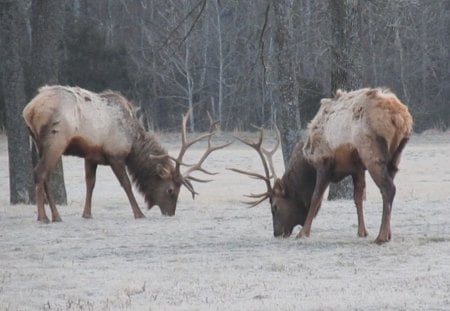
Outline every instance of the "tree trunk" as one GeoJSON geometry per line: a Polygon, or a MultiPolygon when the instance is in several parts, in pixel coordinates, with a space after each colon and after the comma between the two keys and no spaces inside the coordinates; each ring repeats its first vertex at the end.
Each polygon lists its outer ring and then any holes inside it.
{"type": "MultiPolygon", "coordinates": [[[[29,84],[34,94],[40,86],[47,84],[49,85],[58,83],[58,75],[60,59],[60,46],[63,33],[65,1],[59,0],[32,0],[32,45],[30,79],[29,84]]],[[[55,199],[58,204],[67,204],[67,199],[64,180],[62,161],[60,160],[55,171],[50,178],[50,187],[55,199]]]]}
{"type": "Polygon", "coordinates": [[[222,114],[223,112],[223,81],[224,69],[223,48],[222,27],[220,1],[216,0],[215,4],[216,8],[217,24],[217,35],[219,55],[219,66],[218,75],[219,73],[218,82],[218,109],[217,107],[218,115],[218,119],[221,125],[223,122],[222,114]]]}
{"type": "Polygon", "coordinates": [[[276,95],[279,114],[277,118],[277,123],[279,127],[282,140],[283,158],[286,167],[294,147],[301,136],[301,128],[299,112],[296,95],[295,82],[295,72],[292,60],[292,54],[290,50],[290,45],[292,41],[292,12],[293,4],[292,0],[281,0],[272,2],[274,9],[275,24],[274,45],[274,49],[277,75],[279,86],[275,91],[276,95]]]}
{"type": "Polygon", "coordinates": [[[22,118],[22,111],[26,103],[24,74],[20,56],[20,42],[23,42],[21,36],[26,35],[26,29],[20,27],[23,7],[21,1],[0,1],[0,37],[2,38],[1,61],[2,68],[0,69],[2,91],[5,104],[6,124],[8,147],[9,162],[10,200],[11,204],[24,203],[34,203],[34,188],[31,151],[29,135],[22,118]]]}
{"type": "MultiPolygon", "coordinates": [[[[361,87],[361,80],[362,64],[360,42],[360,34],[361,22],[360,18],[361,10],[359,0],[330,0],[329,5],[331,18],[332,36],[332,56],[331,89],[334,94],[337,89],[351,90],[356,89],[361,87]]],[[[349,199],[353,198],[353,189],[351,177],[347,177],[342,181],[338,183],[331,183],[329,190],[328,200],[341,199],[349,199]]]]}

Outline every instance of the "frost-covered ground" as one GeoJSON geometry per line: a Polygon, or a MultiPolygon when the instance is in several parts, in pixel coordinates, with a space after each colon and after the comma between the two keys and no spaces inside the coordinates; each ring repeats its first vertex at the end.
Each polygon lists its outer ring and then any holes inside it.
{"type": "MultiPolygon", "coordinates": [[[[369,176],[365,208],[370,237],[363,239],[356,237],[356,211],[351,201],[325,202],[313,225],[312,236],[304,240],[273,238],[270,210],[267,202],[249,210],[240,201],[243,195],[264,190],[263,183],[229,171],[225,167],[238,167],[246,169],[261,169],[254,151],[237,142],[228,148],[213,155],[206,163],[208,168],[220,172],[212,183],[195,185],[200,195],[193,201],[186,190],[182,190],[176,216],[171,218],[161,216],[158,208],[146,212],[147,219],[134,220],[126,196],[107,167],[99,168],[94,196],[93,220],[81,219],[84,196],[83,160],[68,157],[64,159],[66,183],[69,205],[58,207],[64,222],[46,225],[36,222],[36,207],[23,205],[9,206],[9,198],[6,138],[0,137],[0,243],[0,310],[336,310],[450,310],[450,133],[429,133],[414,137],[405,150],[396,180],[397,188],[392,221],[393,240],[382,247],[374,244],[381,220],[381,199],[369,176]]],[[[172,135],[163,135],[162,142],[175,155],[179,141],[172,135]]],[[[189,155],[194,158],[202,152],[198,147],[189,155]]],[[[282,170],[281,155],[277,154],[277,167],[282,170]]],[[[143,198],[137,194],[141,207],[144,211],[143,198]]]]}

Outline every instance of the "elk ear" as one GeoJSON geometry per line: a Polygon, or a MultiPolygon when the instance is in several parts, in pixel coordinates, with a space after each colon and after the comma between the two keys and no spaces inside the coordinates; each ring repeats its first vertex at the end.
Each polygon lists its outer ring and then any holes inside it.
{"type": "Polygon", "coordinates": [[[286,196],[286,190],[283,182],[281,179],[277,179],[275,182],[273,189],[274,195],[279,197],[283,197],[286,196]]]}
{"type": "Polygon", "coordinates": [[[162,165],[157,163],[156,172],[160,178],[165,179],[166,179],[170,177],[170,170],[169,170],[162,165]]]}

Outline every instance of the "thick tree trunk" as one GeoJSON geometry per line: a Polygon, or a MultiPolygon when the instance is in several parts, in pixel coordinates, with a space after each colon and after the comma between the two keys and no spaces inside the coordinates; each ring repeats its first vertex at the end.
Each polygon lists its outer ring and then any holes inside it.
{"type": "Polygon", "coordinates": [[[218,113],[218,119],[221,125],[223,122],[223,91],[224,69],[223,46],[222,27],[220,0],[216,0],[215,4],[216,8],[217,20],[217,35],[219,55],[218,86],[218,105],[217,109],[218,113]]]}
{"type": "MultiPolygon", "coordinates": [[[[58,75],[60,59],[60,46],[63,33],[65,0],[32,0],[32,35],[31,72],[30,83],[29,83],[34,93],[40,86],[47,84],[49,85],[58,83],[58,75]]],[[[57,168],[50,178],[50,187],[55,199],[58,204],[67,204],[67,199],[64,181],[62,162],[60,159],[57,168]]]]}
{"type": "Polygon", "coordinates": [[[2,39],[2,49],[0,50],[2,62],[1,75],[1,83],[6,113],[6,129],[8,142],[10,193],[10,201],[12,204],[23,203],[30,203],[34,202],[34,187],[30,141],[28,132],[22,118],[22,111],[26,103],[24,74],[20,56],[20,48],[21,36],[25,36],[26,30],[21,26],[20,17],[24,15],[19,11],[23,9],[21,1],[0,1],[0,36],[2,39]]]}
{"type": "Polygon", "coordinates": [[[277,117],[277,123],[281,133],[282,140],[283,158],[286,166],[296,143],[301,138],[301,128],[299,112],[296,93],[295,80],[295,72],[292,60],[292,54],[289,48],[292,41],[292,12],[293,4],[292,0],[280,0],[272,2],[274,10],[275,23],[274,46],[275,59],[276,63],[277,79],[279,85],[275,92],[278,96],[276,96],[279,114],[277,117]]]}
{"type": "MultiPolygon", "coordinates": [[[[362,64],[360,44],[360,31],[361,25],[360,16],[361,12],[359,0],[329,0],[332,32],[332,56],[331,89],[333,93],[338,89],[351,90],[357,89],[361,87],[361,76],[362,64]]],[[[349,199],[353,198],[353,186],[351,177],[347,177],[342,182],[330,184],[328,200],[341,199],[349,199]]]]}

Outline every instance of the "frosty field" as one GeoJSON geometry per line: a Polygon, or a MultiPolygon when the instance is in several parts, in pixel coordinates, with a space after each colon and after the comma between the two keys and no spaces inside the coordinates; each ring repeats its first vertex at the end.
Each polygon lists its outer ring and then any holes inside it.
{"type": "MultiPolygon", "coordinates": [[[[261,165],[254,151],[238,142],[212,155],[205,164],[208,169],[219,172],[212,183],[194,185],[199,195],[193,201],[187,189],[182,189],[175,217],[163,217],[157,207],[147,211],[141,195],[134,191],[147,218],[135,220],[124,192],[108,167],[99,167],[93,201],[93,220],[81,219],[85,192],[83,160],[72,157],[64,157],[65,177],[69,206],[58,206],[63,222],[45,225],[36,222],[36,207],[32,205],[9,206],[8,160],[6,136],[0,136],[0,288],[0,310],[381,310],[450,310],[450,133],[431,132],[414,136],[404,152],[396,180],[397,192],[394,202],[392,224],[392,242],[380,246],[373,243],[381,222],[381,196],[367,173],[367,197],[365,209],[369,238],[358,238],[356,210],[352,201],[325,201],[313,224],[311,238],[299,240],[294,238],[299,229],[289,239],[275,239],[272,234],[272,222],[268,201],[250,209],[240,202],[245,194],[264,191],[264,183],[225,169],[231,167],[261,171],[261,165]]],[[[176,155],[179,144],[177,135],[165,134],[160,138],[171,154],[176,155]]],[[[187,155],[191,159],[199,158],[203,150],[201,145],[187,155]]],[[[275,158],[279,176],[283,170],[280,152],[275,158]]],[[[231,140],[230,135],[221,133],[220,140],[231,140]]]]}

